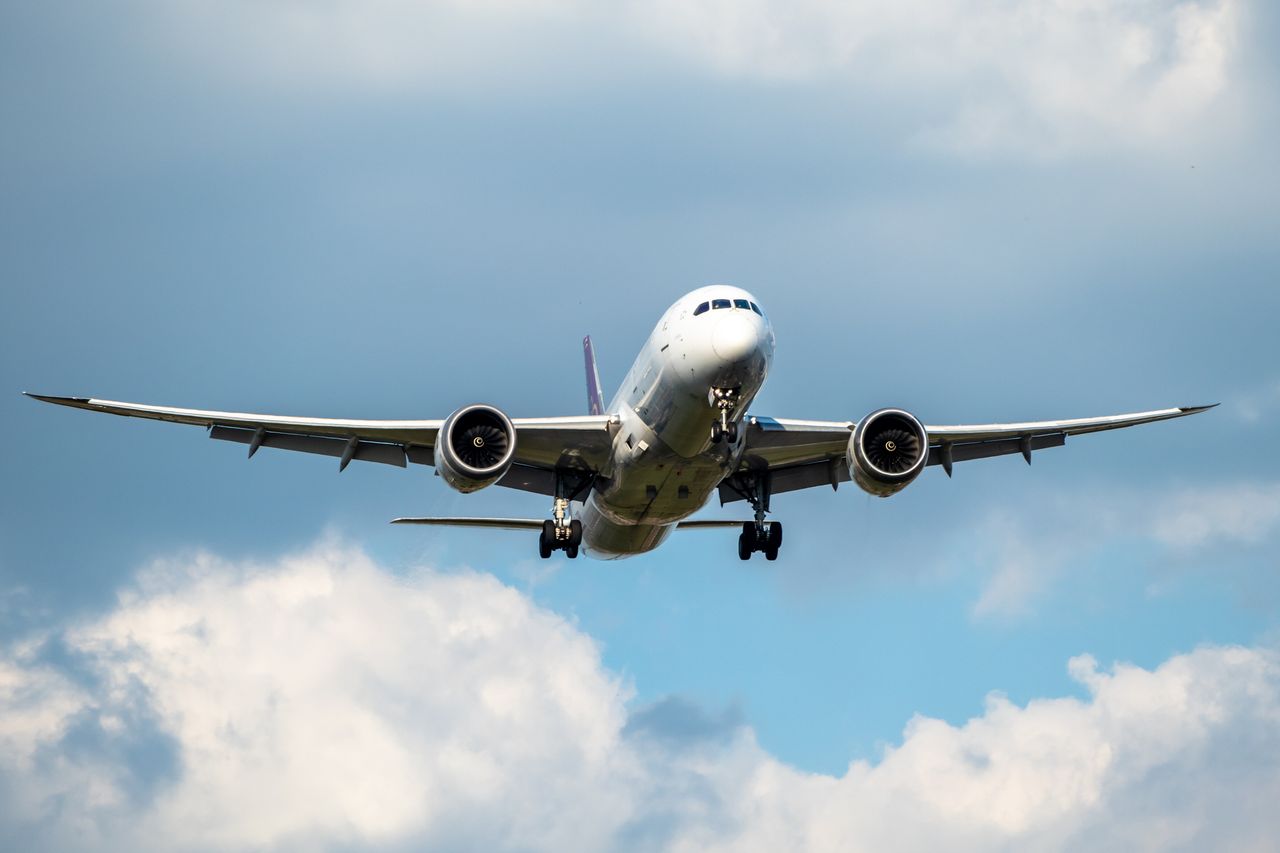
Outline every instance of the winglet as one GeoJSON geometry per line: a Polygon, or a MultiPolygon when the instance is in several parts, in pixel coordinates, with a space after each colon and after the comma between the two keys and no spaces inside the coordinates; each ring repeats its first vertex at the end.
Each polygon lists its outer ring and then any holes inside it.
{"type": "Polygon", "coordinates": [[[604,408],[600,386],[600,382],[594,349],[589,335],[583,338],[584,356],[589,414],[594,416],[604,414],[604,408]]]}
{"type": "Polygon", "coordinates": [[[90,398],[55,396],[38,394],[27,391],[22,391],[24,395],[36,400],[61,405],[80,407],[84,407],[91,402],[90,398]]]}

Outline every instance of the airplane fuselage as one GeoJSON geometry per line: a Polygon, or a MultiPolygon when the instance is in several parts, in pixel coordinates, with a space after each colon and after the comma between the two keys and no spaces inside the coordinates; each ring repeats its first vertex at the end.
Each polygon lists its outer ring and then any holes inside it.
{"type": "Polygon", "coordinates": [[[739,423],[767,377],[775,346],[774,330],[751,293],[729,286],[712,286],[692,291],[673,304],[660,319],[607,410],[620,419],[609,462],[577,516],[583,524],[583,548],[596,559],[616,559],[653,550],[665,539],[676,523],[702,508],[725,477],[735,469],[744,446],[739,440],[711,440],[717,423],[739,423]]]}

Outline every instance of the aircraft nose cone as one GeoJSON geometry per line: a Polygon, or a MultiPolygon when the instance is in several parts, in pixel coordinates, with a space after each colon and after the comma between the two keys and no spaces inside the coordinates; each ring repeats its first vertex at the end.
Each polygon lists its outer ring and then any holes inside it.
{"type": "Polygon", "coordinates": [[[745,361],[755,353],[759,344],[759,337],[755,322],[750,318],[737,313],[726,312],[727,316],[719,318],[712,337],[712,344],[717,356],[727,363],[737,363],[745,361]]]}

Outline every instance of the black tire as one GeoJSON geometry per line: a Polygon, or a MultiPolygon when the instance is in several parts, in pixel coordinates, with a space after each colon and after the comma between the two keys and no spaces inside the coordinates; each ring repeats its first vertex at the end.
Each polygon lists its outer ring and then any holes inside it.
{"type": "Polygon", "coordinates": [[[542,530],[540,535],[539,548],[540,556],[544,559],[548,559],[555,548],[555,527],[554,522],[547,520],[543,524],[542,530]]]}
{"type": "Polygon", "coordinates": [[[783,532],[781,522],[772,522],[769,527],[768,538],[768,546],[775,551],[779,549],[782,543],[782,536],[783,532]]]}
{"type": "Polygon", "coordinates": [[[570,524],[570,536],[567,544],[574,549],[575,553],[582,540],[583,534],[582,522],[578,520],[573,520],[570,524]]]}
{"type": "Polygon", "coordinates": [[[778,548],[771,546],[767,546],[764,550],[765,556],[767,561],[775,561],[778,557],[778,548]]]}
{"type": "Polygon", "coordinates": [[[736,422],[732,422],[728,424],[727,433],[727,438],[730,444],[736,443],[738,439],[739,424],[736,422]]]}
{"type": "Polygon", "coordinates": [[[570,545],[565,548],[566,555],[568,559],[576,559],[580,550],[577,545],[570,545]]]}
{"type": "Polygon", "coordinates": [[[717,422],[713,424],[711,432],[711,443],[716,444],[720,443],[724,435],[720,424],[717,422]]]}
{"type": "Polygon", "coordinates": [[[741,560],[746,561],[750,559],[752,554],[753,549],[746,533],[739,535],[738,544],[738,555],[741,560]]]}

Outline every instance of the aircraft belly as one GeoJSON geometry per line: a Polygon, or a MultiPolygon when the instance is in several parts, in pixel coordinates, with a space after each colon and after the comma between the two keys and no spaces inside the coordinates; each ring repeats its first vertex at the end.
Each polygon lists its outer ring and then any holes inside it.
{"type": "Polygon", "coordinates": [[[649,524],[643,523],[621,524],[602,514],[593,502],[589,502],[578,516],[583,524],[583,549],[587,556],[603,560],[616,560],[650,551],[658,547],[674,529],[674,525],[649,524]]]}
{"type": "Polygon", "coordinates": [[[615,467],[607,485],[593,493],[589,501],[601,514],[615,523],[624,525],[647,524],[667,524],[684,519],[702,507],[724,477],[725,461],[707,454],[685,459],[666,448],[657,437],[650,434],[653,443],[615,467]]]}

